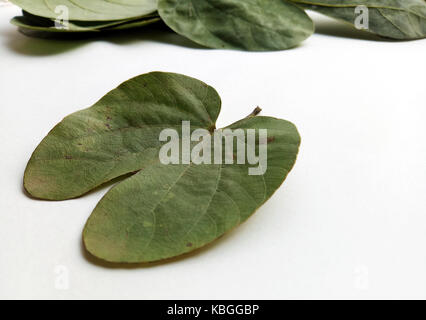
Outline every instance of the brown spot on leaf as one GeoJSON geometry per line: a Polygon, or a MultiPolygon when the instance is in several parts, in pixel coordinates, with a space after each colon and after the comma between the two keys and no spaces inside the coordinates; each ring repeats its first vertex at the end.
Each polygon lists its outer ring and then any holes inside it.
{"type": "Polygon", "coordinates": [[[275,137],[273,136],[274,137],[270,137],[267,139],[267,143],[271,143],[275,141],[275,137]]]}
{"type": "Polygon", "coordinates": [[[194,245],[190,242],[189,242],[185,245],[188,247],[192,247],[194,245]]]}
{"type": "Polygon", "coordinates": [[[69,155],[67,155],[66,154],[65,159],[69,160],[73,159],[73,157],[69,155]]]}

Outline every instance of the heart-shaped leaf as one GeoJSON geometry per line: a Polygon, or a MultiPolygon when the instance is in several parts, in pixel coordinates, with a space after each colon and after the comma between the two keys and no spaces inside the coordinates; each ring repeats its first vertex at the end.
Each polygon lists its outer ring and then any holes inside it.
{"type": "Polygon", "coordinates": [[[401,40],[417,39],[426,37],[426,0],[292,0],[292,1],[305,7],[335,18],[343,20],[354,25],[357,19],[363,12],[361,9],[358,13],[355,9],[364,6],[368,9],[367,18],[369,22],[366,30],[381,36],[401,40]]]}
{"type": "Polygon", "coordinates": [[[77,21],[98,21],[119,20],[138,17],[153,13],[157,10],[157,0],[10,0],[12,2],[31,14],[46,18],[57,19],[60,15],[64,13],[64,7],[67,8],[68,20],[77,21]]]}
{"type": "MultiPolygon", "coordinates": [[[[215,129],[215,123],[221,109],[221,99],[213,88],[198,80],[177,74],[155,72],[131,79],[106,95],[92,107],[68,116],[50,132],[35,151],[27,167],[24,180],[25,189],[36,198],[59,200],[77,197],[112,179],[133,172],[138,172],[111,189],[100,202],[89,219],[84,230],[84,243],[88,251],[97,257],[106,261],[131,263],[156,261],[180,255],[208,244],[249,218],[280,186],[293,166],[298,152],[300,137],[294,125],[284,120],[251,115],[225,128],[245,132],[267,129],[265,140],[255,139],[254,151],[267,150],[266,163],[258,162],[263,174],[249,175],[253,162],[217,162],[197,164],[193,161],[181,161],[177,164],[163,164],[159,156],[166,142],[159,138],[164,129],[179,132],[182,160],[185,154],[183,121],[190,121],[189,135],[203,128],[208,138],[227,131],[215,129]]],[[[241,145],[237,143],[231,150],[231,159],[238,153],[241,145]]],[[[247,146],[247,156],[250,144],[248,139],[238,141],[247,146]]]]}
{"type": "Polygon", "coordinates": [[[256,51],[281,50],[294,47],[310,36],[313,32],[314,28],[311,20],[302,9],[284,0],[243,0],[158,0],[158,6],[159,14],[166,24],[176,32],[206,47],[234,49],[256,51]]]}

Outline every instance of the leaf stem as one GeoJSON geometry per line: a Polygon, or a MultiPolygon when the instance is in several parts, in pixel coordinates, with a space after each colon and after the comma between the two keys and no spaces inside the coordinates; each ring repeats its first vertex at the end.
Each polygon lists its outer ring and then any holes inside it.
{"type": "Polygon", "coordinates": [[[254,111],[245,118],[251,118],[256,116],[263,110],[258,106],[253,110],[254,111]]]}

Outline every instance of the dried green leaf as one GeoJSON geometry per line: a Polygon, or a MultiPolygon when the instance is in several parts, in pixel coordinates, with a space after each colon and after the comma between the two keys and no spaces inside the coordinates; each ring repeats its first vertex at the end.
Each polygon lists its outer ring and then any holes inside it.
{"type": "Polygon", "coordinates": [[[204,246],[246,220],[265,202],[269,199],[285,179],[295,162],[300,142],[300,137],[294,125],[284,120],[268,117],[250,116],[227,127],[233,129],[267,129],[267,171],[262,175],[249,175],[250,164],[197,164],[193,162],[169,165],[162,164],[159,159],[159,152],[164,143],[159,141],[160,132],[164,129],[181,129],[182,121],[191,121],[191,130],[204,129],[213,134],[221,106],[221,99],[213,88],[198,80],[177,74],[154,72],[131,79],[106,95],[92,107],[68,116],[50,132],[35,151],[27,167],[24,180],[25,189],[34,197],[53,200],[61,200],[77,197],[112,179],[133,172],[138,172],[111,189],[100,202],[89,219],[84,230],[84,243],[88,251],[95,256],[106,261],[130,263],[156,261],[177,256],[204,246]]]}
{"type": "Polygon", "coordinates": [[[176,32],[206,47],[258,51],[281,50],[296,46],[311,35],[314,29],[312,21],[302,9],[284,0],[199,0],[158,0],[158,7],[159,14],[166,24],[176,32]]]}
{"type": "Polygon", "coordinates": [[[157,10],[157,0],[12,0],[10,1],[31,14],[52,19],[57,19],[63,12],[63,7],[66,7],[68,11],[68,20],[75,21],[99,21],[120,20],[138,17],[153,13],[157,10]]]}
{"type": "Polygon", "coordinates": [[[290,0],[306,8],[314,10],[324,14],[350,23],[354,25],[357,17],[360,14],[355,12],[355,8],[359,6],[364,6],[368,8],[368,15],[369,25],[367,31],[384,37],[402,40],[417,39],[426,37],[426,1],[422,0],[290,0]]]}
{"type": "Polygon", "coordinates": [[[135,28],[159,22],[161,21],[158,15],[149,15],[138,18],[128,19],[124,20],[110,21],[86,22],[87,21],[69,21],[65,24],[58,23],[59,27],[55,26],[55,21],[47,18],[42,18],[25,13],[24,16],[20,16],[14,17],[10,22],[21,29],[46,32],[63,33],[72,33],[108,31],[115,30],[119,30],[135,28]]]}

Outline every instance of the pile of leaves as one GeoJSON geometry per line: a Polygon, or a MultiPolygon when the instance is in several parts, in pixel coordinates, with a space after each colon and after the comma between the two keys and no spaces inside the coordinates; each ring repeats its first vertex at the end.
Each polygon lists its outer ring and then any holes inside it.
{"type": "Polygon", "coordinates": [[[71,1],[65,0],[56,1],[30,0],[12,0],[11,2],[19,6],[23,9],[23,15],[12,19],[11,23],[22,29],[27,30],[62,33],[68,33],[97,32],[135,28],[161,21],[158,15],[156,0],[118,0],[114,1],[96,0],[71,1]]]}
{"type": "Polygon", "coordinates": [[[369,9],[369,32],[388,38],[402,40],[418,39],[426,37],[426,0],[420,0],[157,0],[14,0],[10,1],[23,8],[23,15],[13,19],[12,23],[24,30],[67,33],[80,32],[102,32],[135,28],[163,21],[168,26],[177,33],[201,45],[212,48],[232,49],[254,51],[263,51],[282,50],[294,47],[309,37],[314,31],[314,24],[303,9],[311,9],[354,25],[356,18],[356,7],[363,6],[369,9]],[[65,21],[63,14],[62,5],[66,8],[67,16],[65,21]]]}

